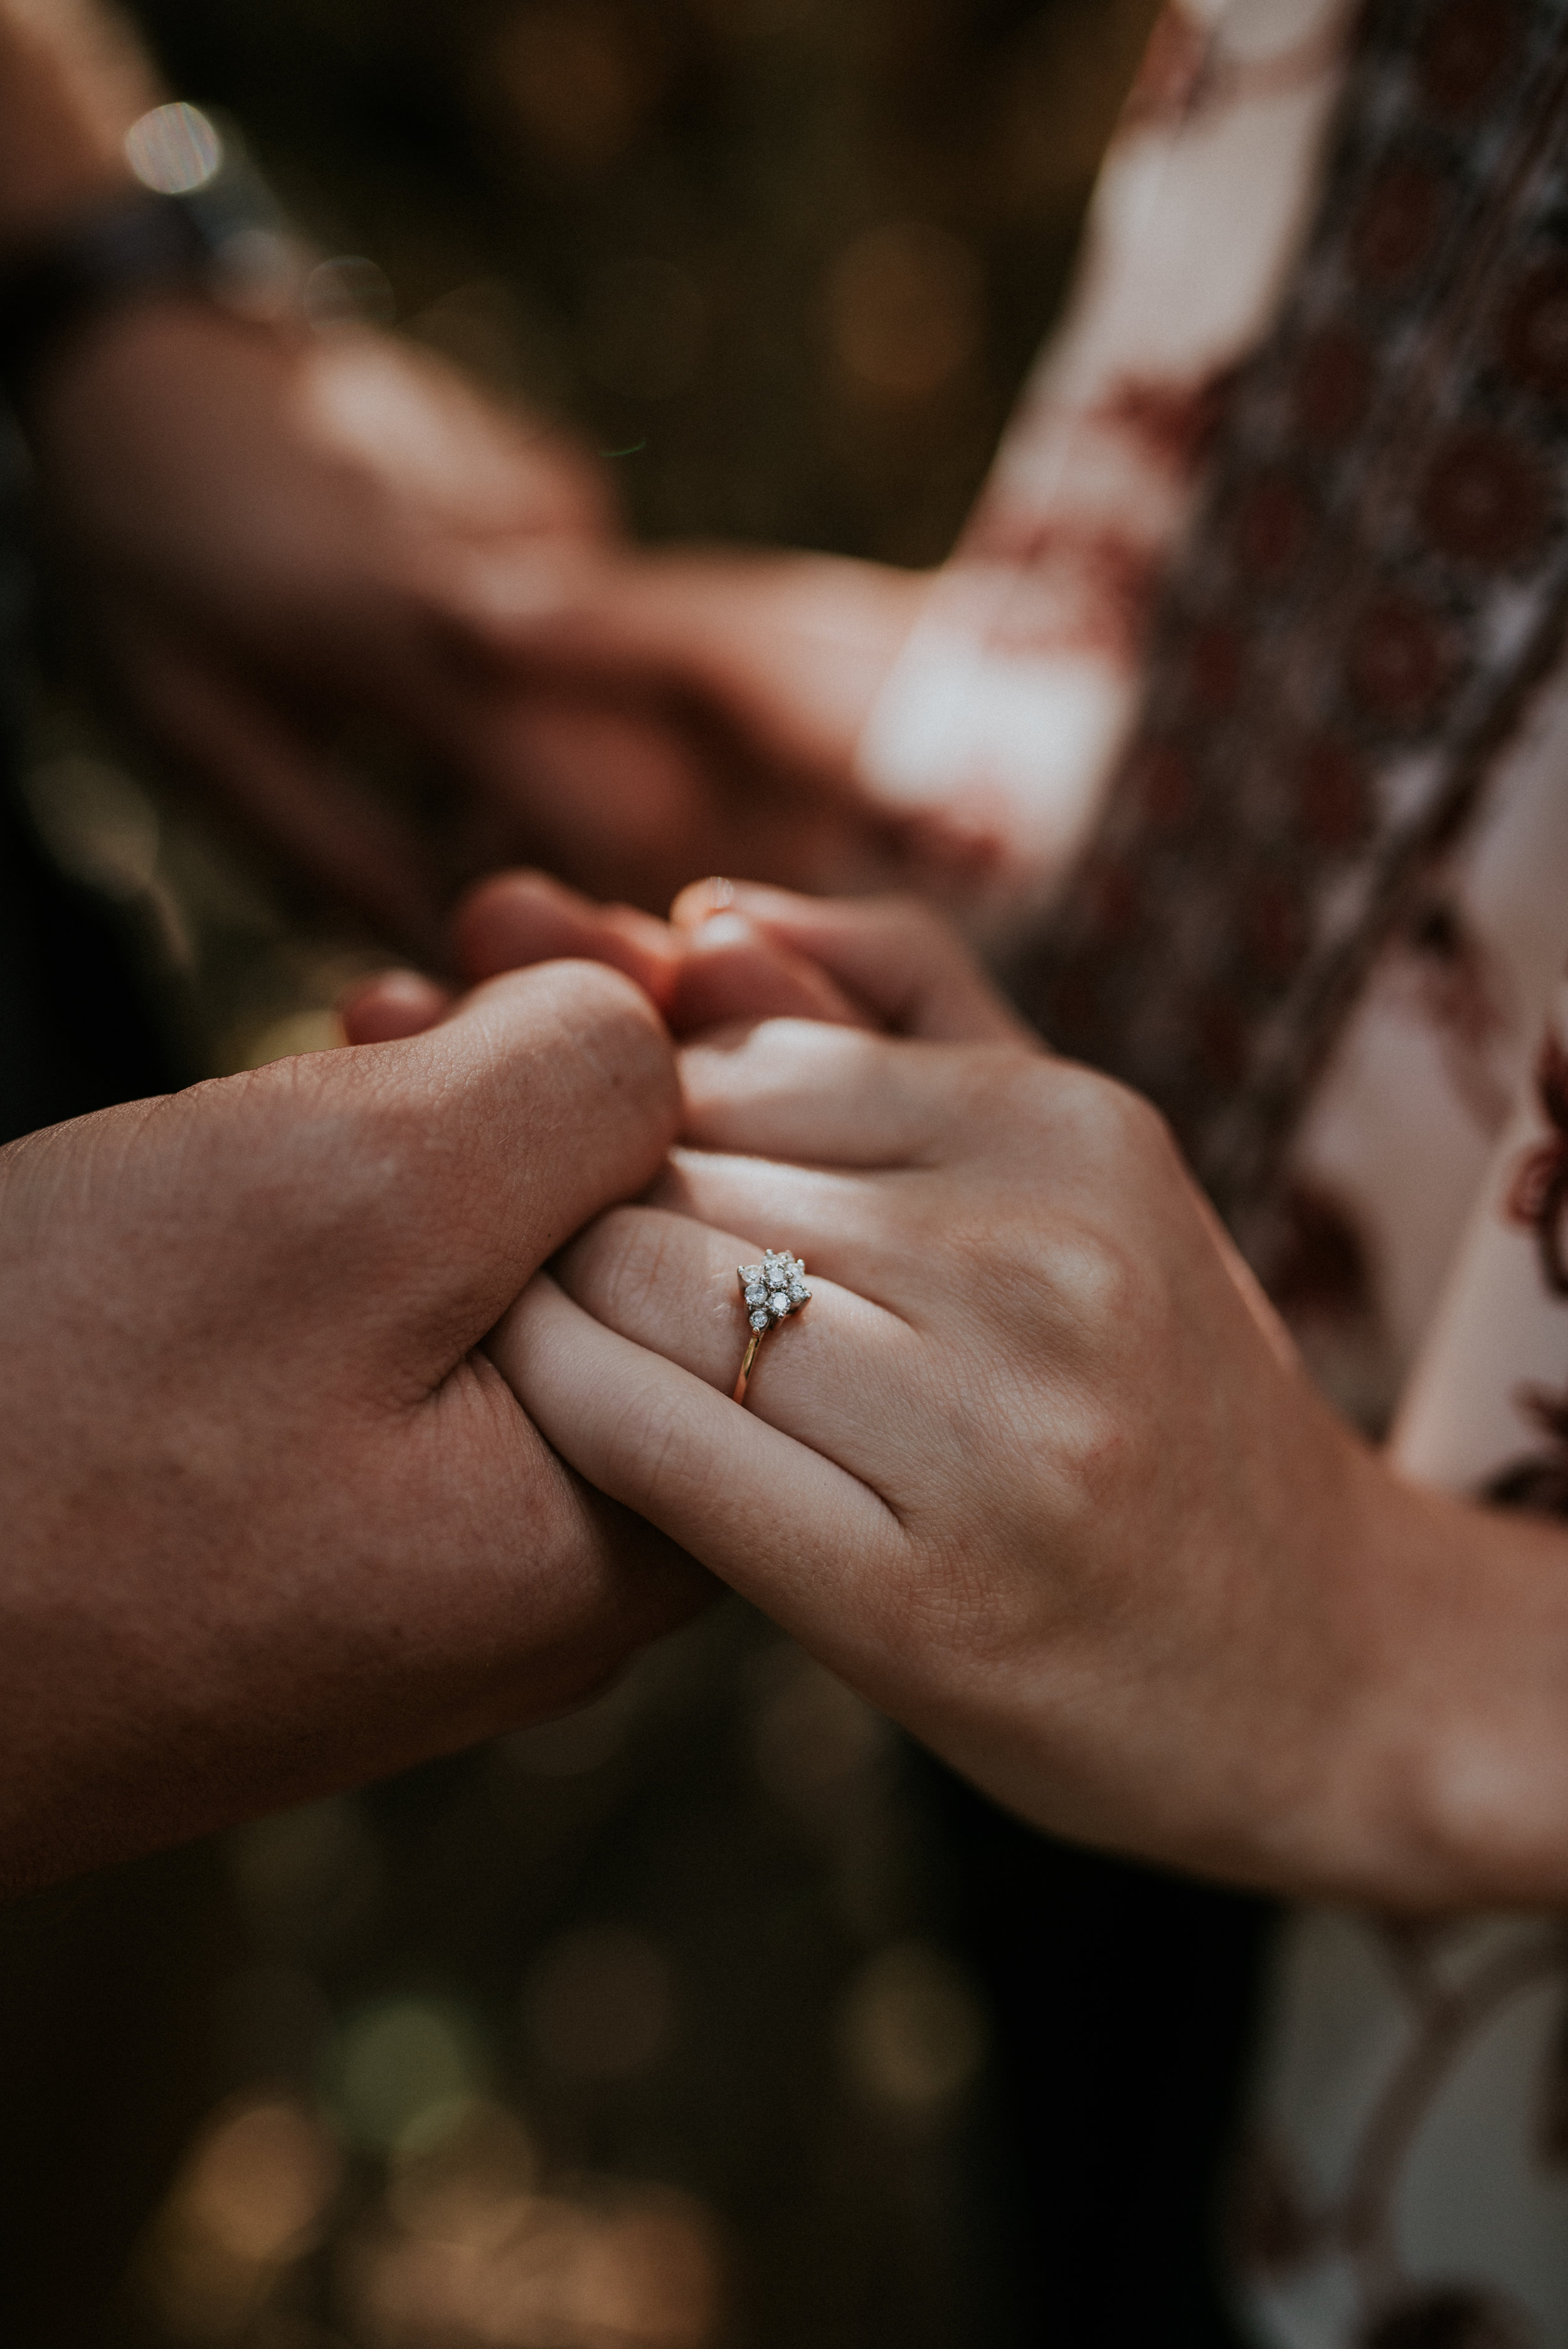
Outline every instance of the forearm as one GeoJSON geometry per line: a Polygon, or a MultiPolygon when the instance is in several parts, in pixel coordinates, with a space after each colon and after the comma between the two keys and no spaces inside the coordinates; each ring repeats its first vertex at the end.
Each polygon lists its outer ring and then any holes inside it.
{"type": "Polygon", "coordinates": [[[1300,1889],[1430,1910],[1568,1905],[1568,1530],[1543,1519],[1482,1507],[1408,1486],[1377,1462],[1367,1489],[1367,1547],[1334,1567],[1340,1651],[1350,1661],[1342,1713],[1322,1723],[1315,1767],[1302,1774],[1303,1818],[1315,1821],[1303,1844],[1300,1889]]]}
{"type": "Polygon", "coordinates": [[[1164,1559],[1175,1591],[1209,1587],[1218,1642],[1189,1689],[1195,1753],[1178,1769],[1135,1708],[1123,1723],[1112,1771],[1085,1790],[1088,1838],[1128,1842],[1148,1857],[1283,1895],[1421,1915],[1568,1907],[1568,1528],[1539,1516],[1491,1508],[1408,1482],[1346,1431],[1327,1448],[1283,1423],[1236,1470],[1243,1487],[1295,1451],[1272,1506],[1237,1510],[1227,1533],[1201,1509],[1164,1559]]]}
{"type": "Polygon", "coordinates": [[[153,69],[123,19],[94,0],[0,0],[0,243],[24,240],[36,227],[106,191],[131,183],[123,147],[126,130],[161,95],[153,69]]]}

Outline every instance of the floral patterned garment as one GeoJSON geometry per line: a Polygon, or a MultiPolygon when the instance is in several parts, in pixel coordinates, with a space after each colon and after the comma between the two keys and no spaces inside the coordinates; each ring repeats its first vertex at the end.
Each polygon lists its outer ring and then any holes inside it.
{"type": "MultiPolygon", "coordinates": [[[[1568,1514],[1568,0],[1377,0],[1351,16],[1330,0],[1233,0],[1167,11],[1103,173],[1075,305],[1026,394],[980,507],[868,730],[861,759],[873,787],[907,804],[944,798],[990,841],[992,884],[976,908],[1052,1040],[1138,1082],[1164,1106],[1333,1396],[1417,1477],[1505,1504],[1568,1514]]],[[[1258,2342],[1297,2349],[1568,2349],[1568,1943],[1557,1920],[1485,1917],[1413,1932],[1366,1916],[1305,1911],[1285,1933],[1238,2215],[1238,2294],[1258,2342]]]]}

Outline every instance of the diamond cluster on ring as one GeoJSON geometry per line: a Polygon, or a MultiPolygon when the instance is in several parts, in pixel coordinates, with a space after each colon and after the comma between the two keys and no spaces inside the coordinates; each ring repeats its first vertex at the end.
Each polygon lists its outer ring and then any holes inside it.
{"type": "Polygon", "coordinates": [[[784,1251],[767,1250],[762,1263],[738,1267],[738,1275],[751,1328],[760,1335],[809,1300],[811,1293],[806,1283],[804,1263],[784,1251]]]}

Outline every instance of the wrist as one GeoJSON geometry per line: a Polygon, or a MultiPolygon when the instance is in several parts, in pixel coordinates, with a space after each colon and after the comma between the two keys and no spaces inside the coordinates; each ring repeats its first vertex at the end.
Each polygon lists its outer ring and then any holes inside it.
{"type": "Polygon", "coordinates": [[[47,7],[0,0],[0,243],[9,245],[44,233],[51,222],[135,182],[123,143],[134,122],[158,103],[159,93],[148,61],[119,17],[83,0],[50,0],[47,7]]]}
{"type": "Polygon", "coordinates": [[[1563,1692],[1568,1670],[1568,1540],[1549,1522],[1491,1510],[1405,1483],[1378,1458],[1367,1456],[1359,1545],[1341,1598],[1354,1667],[1348,1702],[1329,1739],[1319,1872],[1328,1891],[1398,1909],[1431,1912],[1562,1905],[1568,1897],[1568,1751],[1563,1692]]]}
{"type": "Polygon", "coordinates": [[[264,315],[281,315],[296,288],[299,269],[280,212],[241,150],[226,148],[216,128],[198,109],[182,104],[163,106],[137,119],[125,138],[125,175],[0,254],[0,379],[24,416],[73,347],[116,316],[175,296],[264,315]]]}

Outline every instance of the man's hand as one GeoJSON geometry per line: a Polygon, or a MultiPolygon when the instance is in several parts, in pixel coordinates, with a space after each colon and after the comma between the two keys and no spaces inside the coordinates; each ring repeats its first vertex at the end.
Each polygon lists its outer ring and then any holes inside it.
{"type": "Polygon", "coordinates": [[[41,1133],[0,1152],[0,1880],[39,1881],[401,1766],[577,1701],[641,1643],[699,1604],[706,1579],[655,1537],[585,1492],[535,1432],[479,1344],[537,1267],[593,1214],[639,1191],[661,1163],[677,1119],[672,1053],[638,990],[601,968],[562,964],[482,988],[447,1023],[415,1041],[304,1057],[41,1133]]]}
{"type": "Polygon", "coordinates": [[[913,617],[923,582],[828,558],[640,557],[618,538],[603,478],[570,443],[497,408],[434,356],[368,328],[287,333],[172,298],[107,318],[45,373],[29,415],[46,526],[70,592],[129,711],[175,765],[335,897],[367,915],[388,938],[431,958],[447,900],[460,880],[524,855],[593,886],[657,905],[696,873],[722,866],[818,887],[863,886],[922,865],[934,851],[898,814],[866,804],[851,761],[863,714],[913,617]],[[402,812],[356,768],[391,743],[404,772],[402,812]]]}
{"type": "MultiPolygon", "coordinates": [[[[524,595],[512,610],[500,571],[486,631],[494,659],[531,689],[516,698],[511,722],[515,768],[555,813],[540,836],[539,860],[571,881],[655,908],[703,871],[769,877],[794,888],[833,893],[906,885],[941,895],[972,879],[976,845],[932,811],[918,817],[877,798],[857,763],[861,735],[874,701],[926,598],[931,577],[827,555],[699,547],[625,554],[576,575],[552,604],[524,595]]],[[[516,837],[497,840],[492,867],[516,857],[516,837]]]]}
{"type": "MultiPolygon", "coordinates": [[[[496,406],[429,353],[366,327],[315,335],[173,296],[118,307],[47,356],[30,382],[25,419],[39,469],[42,520],[67,577],[68,609],[86,625],[127,709],[163,757],[329,895],[366,915],[390,944],[437,963],[446,905],[462,881],[524,857],[596,889],[656,907],[696,874],[719,868],[819,890],[951,884],[995,845],[957,836],[945,819],[877,804],[854,768],[865,715],[923,602],[928,581],[882,566],[808,555],[636,554],[616,530],[603,471],[558,436],[496,406]]],[[[21,249],[90,205],[130,188],[125,134],[160,93],[120,20],[89,0],[0,0],[0,247],[21,249]]]]}
{"type": "Polygon", "coordinates": [[[517,687],[500,679],[476,620],[499,564],[514,597],[550,599],[610,538],[609,503],[598,476],[572,447],[496,409],[440,360],[370,330],[346,328],[321,336],[244,320],[195,300],[172,299],[129,307],[100,322],[45,372],[28,414],[47,541],[130,712],[199,789],[209,790],[328,893],[367,914],[388,936],[427,954],[435,947],[446,896],[503,809],[518,839],[530,836],[530,781],[500,736],[517,687]],[[429,824],[392,808],[356,771],[356,737],[368,728],[445,786],[429,824]]]}
{"type": "Polygon", "coordinates": [[[1417,1492],[1398,1482],[1316,1395],[1150,1109],[1116,1085],[1018,1044],[933,1045],[791,1019],[690,1047],[683,1057],[687,1139],[650,1204],[612,1211],[531,1286],[490,1343],[520,1398],[588,1479],[661,1526],[843,1676],[1005,1803],[1050,1828],[1170,1863],[1278,1889],[1429,1908],[1568,1898],[1568,1748],[1560,1694],[1568,1667],[1568,1574],[1562,1532],[1417,1492]],[[728,1401],[746,1333],[734,1274],[769,1245],[804,1257],[814,1299],[766,1340],[743,1411],[728,1401]]]}

